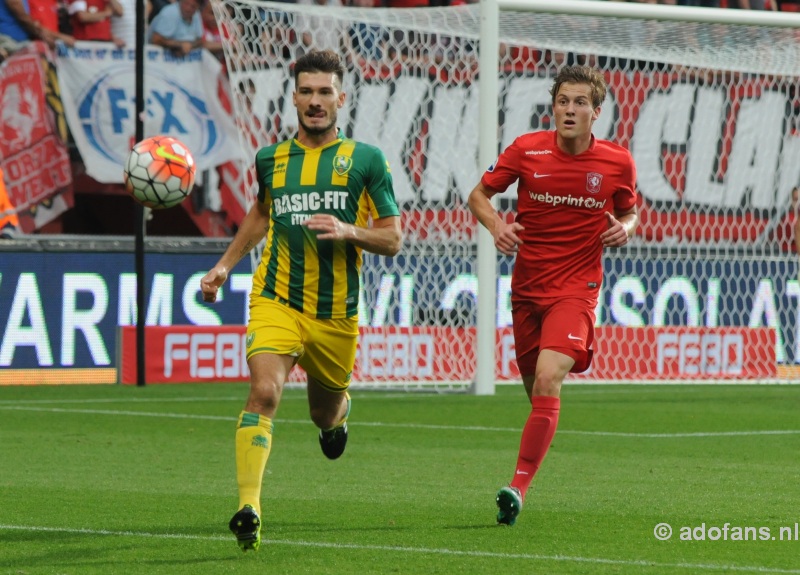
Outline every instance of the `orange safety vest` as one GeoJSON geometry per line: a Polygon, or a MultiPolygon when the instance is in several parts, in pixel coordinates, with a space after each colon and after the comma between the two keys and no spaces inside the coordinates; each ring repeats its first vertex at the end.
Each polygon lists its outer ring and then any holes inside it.
{"type": "Polygon", "coordinates": [[[9,198],[6,188],[2,169],[0,169],[0,233],[2,233],[5,228],[9,227],[14,228],[14,232],[18,231],[19,225],[19,219],[14,207],[9,198]]]}

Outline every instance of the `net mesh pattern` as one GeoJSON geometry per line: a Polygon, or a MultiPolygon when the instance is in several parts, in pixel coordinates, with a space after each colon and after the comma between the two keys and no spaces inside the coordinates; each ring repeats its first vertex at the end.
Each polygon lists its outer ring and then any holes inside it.
{"type": "MultiPolygon", "coordinates": [[[[730,372],[720,367],[715,340],[663,360],[688,362],[688,371],[670,367],[659,376],[626,366],[627,357],[597,354],[594,373],[575,379],[622,380],[680,379],[793,380],[800,349],[796,308],[799,295],[793,228],[797,206],[792,189],[800,183],[800,33],[797,29],[513,12],[500,12],[498,153],[524,132],[553,128],[550,89],[556,72],[563,64],[584,63],[601,68],[611,88],[593,133],[630,149],[637,165],[641,223],[629,247],[605,252],[606,277],[597,310],[597,327],[769,328],[755,331],[763,370],[736,372],[736,350],[727,349],[730,372]],[[598,375],[608,364],[616,377],[598,375]]],[[[485,170],[478,162],[480,15],[478,5],[418,9],[338,8],[237,0],[214,0],[214,10],[221,27],[234,111],[246,157],[253,158],[258,148],[295,135],[298,123],[292,100],[291,61],[312,48],[333,48],[345,56],[347,100],[338,121],[347,136],[381,147],[392,167],[396,197],[402,208],[406,246],[395,259],[366,256],[361,307],[362,342],[356,376],[360,385],[448,385],[470,383],[475,365],[476,222],[466,207],[466,198],[485,170]]],[[[510,316],[508,288],[513,261],[498,256],[498,380],[519,378],[508,358],[510,316]]],[[[252,202],[257,190],[252,166],[245,165],[237,185],[237,197],[244,207],[252,202]]],[[[512,217],[516,205],[515,188],[499,196],[498,209],[512,217]]],[[[658,344],[642,328],[639,348],[658,344]]]]}

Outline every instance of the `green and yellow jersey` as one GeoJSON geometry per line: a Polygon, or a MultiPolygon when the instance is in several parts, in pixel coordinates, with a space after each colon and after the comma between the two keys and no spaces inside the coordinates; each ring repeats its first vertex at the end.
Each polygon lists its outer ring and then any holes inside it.
{"type": "Polygon", "coordinates": [[[316,240],[317,233],[300,224],[316,213],[333,215],[343,222],[367,228],[370,215],[374,219],[400,215],[394,195],[390,168],[383,154],[378,148],[340,136],[337,140],[319,148],[309,148],[292,139],[263,148],[256,154],[256,169],[259,186],[258,199],[270,208],[270,224],[260,264],[254,276],[253,293],[282,302],[306,315],[321,319],[341,319],[357,315],[362,250],[347,241],[316,240]]]}

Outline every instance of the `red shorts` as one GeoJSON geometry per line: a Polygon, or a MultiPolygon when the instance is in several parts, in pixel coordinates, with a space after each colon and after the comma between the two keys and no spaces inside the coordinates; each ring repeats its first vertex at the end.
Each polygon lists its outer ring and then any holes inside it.
{"type": "Polygon", "coordinates": [[[595,307],[594,300],[575,298],[563,298],[542,303],[531,300],[511,303],[517,362],[522,376],[534,376],[539,354],[542,349],[549,349],[567,355],[576,361],[570,372],[580,373],[587,370],[590,366],[593,354],[592,347],[594,339],[595,307]]]}

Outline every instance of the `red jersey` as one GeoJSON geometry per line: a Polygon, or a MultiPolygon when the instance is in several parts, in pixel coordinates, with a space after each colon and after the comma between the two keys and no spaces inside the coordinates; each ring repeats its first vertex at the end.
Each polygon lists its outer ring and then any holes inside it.
{"type": "Polygon", "coordinates": [[[111,22],[110,17],[99,22],[87,23],[80,22],[77,17],[77,13],[83,11],[93,13],[99,12],[106,9],[107,4],[107,0],[70,0],[68,10],[71,17],[74,38],[79,40],[108,41],[112,40],[111,22]]]}
{"type": "Polygon", "coordinates": [[[40,23],[44,29],[56,32],[59,32],[58,8],[58,4],[56,0],[27,0],[31,18],[40,23]]]}
{"type": "Polygon", "coordinates": [[[569,296],[596,299],[602,279],[602,244],[599,237],[608,227],[605,212],[627,211],[636,204],[636,172],[634,162],[628,150],[613,143],[592,137],[589,150],[574,156],[561,151],[557,144],[555,131],[540,131],[519,136],[483,175],[482,185],[501,193],[518,180],[518,199],[516,221],[526,228],[517,234],[523,242],[517,254],[512,277],[512,299],[544,298],[569,296]]]}
{"type": "Polygon", "coordinates": [[[430,0],[389,0],[386,7],[397,8],[409,8],[430,7],[430,0]]]}

